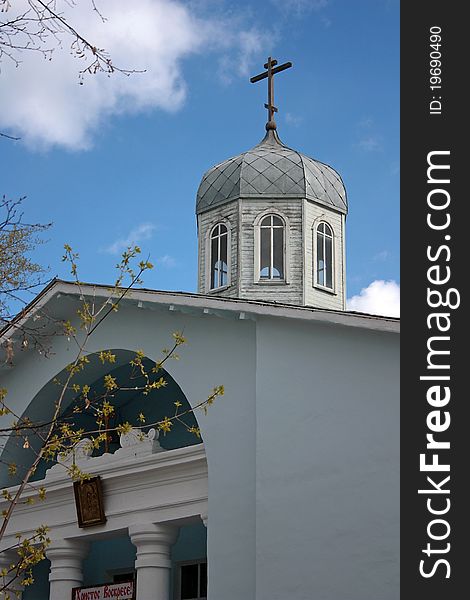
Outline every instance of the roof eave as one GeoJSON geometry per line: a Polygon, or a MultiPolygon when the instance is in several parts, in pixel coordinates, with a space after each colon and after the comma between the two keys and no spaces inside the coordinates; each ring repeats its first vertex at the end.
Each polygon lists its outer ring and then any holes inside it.
{"type": "MultiPolygon", "coordinates": [[[[164,291],[145,289],[133,289],[132,294],[132,300],[170,306],[183,309],[193,309],[198,312],[212,312],[216,314],[226,313],[247,314],[253,317],[263,317],[284,318],[357,328],[394,333],[399,333],[400,327],[399,319],[346,311],[335,311],[310,307],[301,307],[290,305],[231,298],[222,298],[193,293],[164,291]]],[[[109,294],[110,286],[99,284],[81,284],[79,288],[72,282],[55,279],[10,323],[0,331],[0,343],[9,338],[19,328],[58,293],[79,296],[85,294],[104,296],[109,294]]]]}

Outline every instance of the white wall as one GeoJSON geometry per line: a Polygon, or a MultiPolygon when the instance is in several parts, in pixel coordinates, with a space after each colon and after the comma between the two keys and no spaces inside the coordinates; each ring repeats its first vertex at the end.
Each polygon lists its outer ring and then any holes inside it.
{"type": "MultiPolygon", "coordinates": [[[[214,385],[223,384],[227,393],[210,408],[208,416],[198,416],[206,449],[209,472],[209,511],[208,534],[209,590],[211,600],[396,600],[398,596],[398,465],[399,458],[398,335],[280,318],[258,317],[256,322],[201,313],[188,314],[153,305],[139,310],[134,304],[107,319],[88,349],[92,352],[103,348],[141,349],[155,361],[161,348],[168,346],[172,331],[183,329],[189,345],[181,350],[181,361],[172,361],[167,369],[193,405],[205,398],[214,385]]],[[[1,383],[10,389],[10,398],[21,412],[42,386],[72,359],[64,339],[56,340],[56,354],[47,360],[27,352],[1,383]]]]}
{"type": "Polygon", "coordinates": [[[337,327],[315,326],[266,319],[257,323],[257,400],[256,465],[257,479],[256,502],[257,600],[396,600],[399,596],[399,395],[398,336],[337,327]]]}

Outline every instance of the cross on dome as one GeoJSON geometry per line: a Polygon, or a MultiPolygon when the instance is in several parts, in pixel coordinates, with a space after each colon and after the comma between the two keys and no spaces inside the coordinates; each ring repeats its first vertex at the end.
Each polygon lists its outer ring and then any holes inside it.
{"type": "Polygon", "coordinates": [[[274,75],[293,66],[291,62],[287,62],[279,66],[275,66],[278,64],[276,60],[268,56],[268,60],[264,67],[266,71],[250,78],[250,83],[255,83],[266,78],[268,79],[268,103],[264,105],[268,112],[268,121],[266,125],[266,130],[275,130],[277,126],[274,119],[274,113],[279,111],[274,104],[274,75]]]}

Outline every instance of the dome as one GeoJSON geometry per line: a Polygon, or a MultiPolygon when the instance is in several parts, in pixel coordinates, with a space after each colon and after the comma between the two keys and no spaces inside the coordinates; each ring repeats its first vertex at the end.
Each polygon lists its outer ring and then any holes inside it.
{"type": "Polygon", "coordinates": [[[275,131],[269,129],[263,140],[252,149],[212,167],[203,177],[197,193],[196,211],[198,214],[217,206],[241,197],[252,198],[275,198],[279,199],[306,198],[336,209],[343,213],[347,213],[347,200],[345,188],[341,178],[337,172],[329,166],[289,148],[281,142],[275,131]]]}

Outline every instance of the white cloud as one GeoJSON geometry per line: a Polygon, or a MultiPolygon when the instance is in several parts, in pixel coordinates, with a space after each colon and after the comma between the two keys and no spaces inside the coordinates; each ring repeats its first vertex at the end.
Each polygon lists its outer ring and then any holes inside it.
{"type": "Polygon", "coordinates": [[[355,295],[347,300],[347,308],[350,310],[385,316],[400,317],[400,286],[394,281],[375,280],[367,287],[362,289],[359,295],[355,295]]]}
{"type": "Polygon", "coordinates": [[[366,152],[377,152],[383,150],[382,137],[375,132],[375,121],[373,117],[369,115],[366,115],[359,120],[356,126],[359,134],[359,141],[354,145],[359,149],[366,152]]]}
{"type": "Polygon", "coordinates": [[[375,261],[386,261],[391,258],[391,254],[390,251],[386,250],[383,250],[379,252],[373,257],[374,262],[375,261]]]}
{"type": "Polygon", "coordinates": [[[157,264],[169,269],[174,268],[177,264],[177,262],[175,258],[169,255],[165,255],[157,259],[157,264]]]}
{"type": "Polygon", "coordinates": [[[359,120],[358,124],[357,124],[360,129],[371,129],[374,125],[375,122],[373,117],[369,116],[364,116],[359,120]]]}
{"type": "Polygon", "coordinates": [[[132,230],[129,233],[125,238],[119,238],[103,250],[110,254],[118,254],[126,250],[128,247],[136,245],[143,241],[147,240],[151,238],[156,227],[153,223],[142,223],[132,230]]]}
{"type": "MultiPolygon", "coordinates": [[[[22,65],[17,68],[8,60],[3,60],[1,73],[2,93],[0,97],[0,129],[21,136],[24,142],[34,148],[60,146],[72,149],[86,149],[92,145],[93,137],[111,115],[157,109],[176,111],[185,103],[187,92],[183,71],[183,61],[196,53],[222,52],[231,56],[231,63],[236,64],[239,72],[246,72],[254,55],[263,48],[268,36],[254,28],[244,28],[241,20],[224,21],[224,16],[199,17],[194,11],[193,5],[179,0],[141,0],[134,2],[123,0],[100,0],[99,9],[106,18],[105,24],[91,9],[89,1],[79,2],[73,7],[64,1],[60,6],[68,20],[83,36],[108,52],[116,66],[128,69],[146,69],[145,73],[126,76],[116,73],[110,77],[100,74],[86,76],[84,85],[78,84],[78,71],[86,66],[85,62],[71,56],[68,38],[63,38],[63,48],[55,48],[51,62],[35,52],[22,52],[22,65]]],[[[20,0],[14,5],[18,13],[28,0],[20,0]]]]}
{"type": "Polygon", "coordinates": [[[295,127],[297,127],[301,124],[303,120],[301,116],[296,115],[290,112],[286,112],[285,115],[285,120],[287,124],[292,125],[295,127]]]}
{"type": "Polygon", "coordinates": [[[225,52],[219,59],[218,77],[223,84],[230,84],[234,80],[234,76],[239,76],[247,78],[250,74],[250,69],[253,63],[254,58],[261,52],[263,48],[268,48],[274,43],[277,38],[277,34],[273,33],[261,33],[255,28],[244,31],[237,31],[235,22],[235,27],[226,28],[224,36],[219,39],[220,46],[231,51],[230,53],[225,52]]]}
{"type": "Polygon", "coordinates": [[[367,152],[376,152],[381,150],[382,148],[381,140],[377,136],[369,135],[362,138],[357,144],[360,149],[367,152]]]}
{"type": "Polygon", "coordinates": [[[272,0],[273,3],[284,13],[292,15],[301,16],[307,12],[318,11],[328,6],[329,4],[329,0],[272,0]]]}

